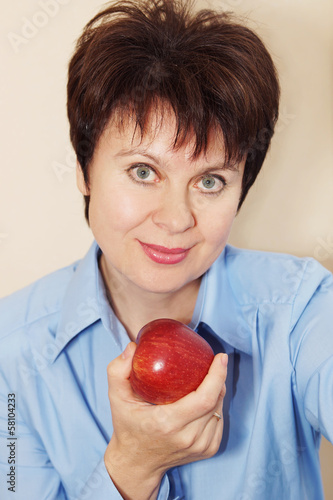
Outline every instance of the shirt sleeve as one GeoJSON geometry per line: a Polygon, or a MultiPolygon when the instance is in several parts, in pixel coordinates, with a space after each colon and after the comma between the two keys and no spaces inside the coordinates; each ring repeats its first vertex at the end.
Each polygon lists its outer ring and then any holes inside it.
{"type": "MultiPolygon", "coordinates": [[[[77,500],[90,500],[94,499],[105,500],[122,500],[123,497],[121,496],[111,479],[105,467],[104,459],[101,459],[97,466],[88,479],[81,492],[77,500]]],[[[171,500],[169,496],[169,482],[168,477],[166,474],[162,479],[157,500],[171,500]]]]}
{"type": "Polygon", "coordinates": [[[25,500],[29,498],[41,500],[68,500],[58,474],[50,462],[44,450],[36,436],[32,435],[30,431],[25,424],[16,413],[15,426],[7,425],[11,422],[8,418],[8,394],[0,394],[0,498],[5,500],[13,498],[16,500],[25,500]]]}
{"type": "MultiPolygon", "coordinates": [[[[53,466],[37,436],[35,436],[25,424],[23,420],[16,417],[15,422],[16,435],[10,436],[8,432],[8,395],[0,395],[0,499],[5,500],[15,498],[15,500],[26,500],[28,491],[30,499],[47,500],[90,500],[94,499],[103,500],[123,500],[107,472],[103,458],[91,474],[85,484],[76,482],[76,487],[80,494],[66,491],[59,475],[53,466]]],[[[168,476],[164,475],[161,483],[157,500],[170,500],[169,493],[169,483],[168,476]]]]}
{"type": "Polygon", "coordinates": [[[319,285],[307,303],[295,326],[291,337],[294,369],[297,394],[307,420],[316,431],[324,435],[326,439],[333,443],[333,315],[333,283],[332,276],[328,275],[319,285]]]}

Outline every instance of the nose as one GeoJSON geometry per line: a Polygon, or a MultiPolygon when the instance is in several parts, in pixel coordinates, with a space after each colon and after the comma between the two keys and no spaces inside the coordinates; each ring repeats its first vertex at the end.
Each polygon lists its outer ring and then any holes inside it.
{"type": "Polygon", "coordinates": [[[173,233],[181,233],[194,226],[195,224],[195,218],[191,207],[189,198],[187,193],[181,193],[177,191],[166,190],[163,194],[159,201],[157,209],[153,213],[153,222],[158,226],[172,234],[173,233]]]}

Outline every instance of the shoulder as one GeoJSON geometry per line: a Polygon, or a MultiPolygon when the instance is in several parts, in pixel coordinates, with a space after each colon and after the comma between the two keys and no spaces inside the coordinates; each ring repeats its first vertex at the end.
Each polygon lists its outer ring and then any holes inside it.
{"type": "Polygon", "coordinates": [[[0,300],[0,342],[10,335],[20,331],[29,325],[48,316],[55,314],[59,311],[66,290],[78,263],[74,263],[71,265],[51,273],[29,285],[0,300]]]}
{"type": "Polygon", "coordinates": [[[229,283],[240,302],[245,303],[271,302],[280,303],[293,303],[298,296],[303,296],[304,300],[308,300],[320,286],[328,285],[332,286],[332,274],[313,258],[308,257],[300,258],[289,254],[241,249],[227,245],[224,253],[225,269],[229,283]]]}

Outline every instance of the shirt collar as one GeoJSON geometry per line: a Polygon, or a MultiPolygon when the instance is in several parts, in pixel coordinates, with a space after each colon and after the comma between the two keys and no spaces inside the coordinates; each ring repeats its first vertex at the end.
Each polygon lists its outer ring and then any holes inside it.
{"type": "MultiPolygon", "coordinates": [[[[237,293],[233,287],[232,276],[228,267],[228,245],[203,277],[190,327],[197,330],[200,324],[206,324],[215,335],[222,339],[225,350],[228,353],[236,349],[252,355],[252,334],[251,321],[255,322],[253,307],[248,307],[239,303],[237,299],[237,293]]],[[[51,362],[53,362],[69,342],[82,331],[97,321],[101,320],[105,328],[111,332],[117,342],[121,345],[122,326],[116,318],[107,298],[104,283],[98,267],[98,259],[101,252],[96,242],[94,242],[86,255],[74,268],[74,273],[65,294],[55,340],[56,347],[51,362]]]]}
{"type": "Polygon", "coordinates": [[[193,318],[190,327],[200,330],[200,323],[208,326],[211,331],[209,335],[214,335],[222,340],[225,352],[229,353],[235,349],[246,353],[252,355],[252,336],[253,328],[256,328],[256,308],[252,305],[240,303],[237,296],[237,292],[228,261],[228,252],[229,246],[227,246],[219,257],[205,274],[202,280],[198,300],[201,300],[201,304],[197,303],[196,309],[197,316],[194,323],[193,318]]]}
{"type": "Polygon", "coordinates": [[[74,265],[74,271],[73,276],[67,288],[62,305],[60,317],[56,333],[55,342],[56,347],[51,362],[53,362],[64,348],[76,335],[94,323],[100,320],[107,326],[110,322],[109,316],[113,313],[106,297],[104,284],[98,268],[98,262],[100,250],[96,242],[94,242],[86,255],[78,264],[74,265]]]}

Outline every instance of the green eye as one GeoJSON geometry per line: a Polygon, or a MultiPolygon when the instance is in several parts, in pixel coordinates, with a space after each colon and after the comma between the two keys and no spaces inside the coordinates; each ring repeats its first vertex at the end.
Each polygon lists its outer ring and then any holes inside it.
{"type": "Polygon", "coordinates": [[[149,176],[151,172],[151,171],[148,167],[142,166],[141,166],[137,168],[136,173],[137,177],[140,179],[147,179],[149,176]]]}
{"type": "Polygon", "coordinates": [[[136,183],[145,186],[153,186],[158,182],[159,178],[154,168],[146,164],[142,163],[137,163],[127,168],[127,173],[131,180],[136,183]]]}
{"type": "Polygon", "coordinates": [[[204,176],[200,179],[200,180],[196,185],[196,186],[203,194],[216,195],[220,194],[223,191],[226,184],[225,180],[221,177],[217,175],[208,174],[204,176]]]}
{"type": "Polygon", "coordinates": [[[215,187],[216,181],[214,177],[209,176],[204,178],[203,177],[202,182],[203,186],[207,189],[211,189],[215,187]]]}

